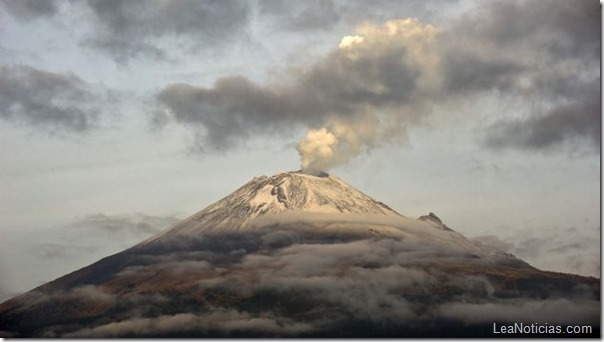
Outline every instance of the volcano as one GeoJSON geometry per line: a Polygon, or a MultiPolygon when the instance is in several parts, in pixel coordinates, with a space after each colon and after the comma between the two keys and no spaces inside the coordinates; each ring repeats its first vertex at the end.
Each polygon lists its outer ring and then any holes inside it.
{"type": "Polygon", "coordinates": [[[571,336],[600,337],[600,279],[539,270],[510,254],[471,241],[447,226],[433,212],[417,219],[406,217],[334,176],[325,173],[309,174],[297,171],[255,178],[228,196],[137,245],[32,290],[0,305],[0,335],[7,337],[455,337],[565,336],[567,327],[581,327],[580,333],[571,336]]]}

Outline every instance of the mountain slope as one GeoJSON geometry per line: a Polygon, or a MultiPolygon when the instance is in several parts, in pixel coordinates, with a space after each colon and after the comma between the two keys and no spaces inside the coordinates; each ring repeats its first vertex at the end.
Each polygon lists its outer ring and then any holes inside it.
{"type": "Polygon", "coordinates": [[[292,172],[254,179],[228,196],[134,247],[50,282],[0,305],[0,335],[28,337],[414,337],[492,336],[492,325],[518,322],[558,324],[589,324],[594,330],[585,336],[599,336],[600,285],[598,279],[538,270],[512,255],[474,243],[448,227],[434,213],[415,219],[405,217],[333,176],[325,174],[317,176],[292,172]]]}

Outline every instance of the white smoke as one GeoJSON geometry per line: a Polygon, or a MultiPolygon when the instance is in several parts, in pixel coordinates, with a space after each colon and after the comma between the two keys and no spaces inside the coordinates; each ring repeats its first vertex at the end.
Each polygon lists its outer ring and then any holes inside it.
{"type": "Polygon", "coordinates": [[[296,148],[301,158],[301,167],[303,171],[311,173],[323,170],[328,170],[332,168],[346,163],[353,158],[367,151],[378,143],[378,136],[386,131],[379,129],[381,125],[375,117],[368,115],[353,122],[344,122],[340,120],[332,119],[325,127],[309,130],[296,146],[296,148]]]}
{"type": "Polygon", "coordinates": [[[301,164],[302,170],[326,170],[334,166],[335,161],[334,156],[337,154],[335,150],[337,148],[338,138],[331,132],[329,132],[325,127],[317,130],[309,130],[304,137],[298,144],[296,148],[301,158],[301,164]]]}

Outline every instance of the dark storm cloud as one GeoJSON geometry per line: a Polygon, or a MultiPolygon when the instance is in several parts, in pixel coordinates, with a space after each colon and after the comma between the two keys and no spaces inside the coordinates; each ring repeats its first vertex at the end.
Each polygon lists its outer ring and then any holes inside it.
{"type": "Polygon", "coordinates": [[[0,66],[0,118],[11,122],[22,123],[50,130],[65,130],[81,132],[94,128],[100,109],[97,103],[98,94],[94,92],[90,85],[76,76],[71,74],[53,73],[22,65],[0,66]]]}
{"type": "Polygon", "coordinates": [[[57,2],[52,0],[41,1],[35,0],[2,0],[0,3],[10,14],[21,20],[28,20],[55,15],[57,11],[57,2]]]}
{"type": "Polygon", "coordinates": [[[180,1],[110,0],[91,0],[87,3],[93,15],[93,33],[89,41],[84,43],[108,53],[118,60],[125,61],[138,56],[151,56],[159,58],[165,58],[171,52],[163,46],[160,40],[164,39],[185,40],[176,42],[192,48],[207,49],[214,45],[227,43],[233,35],[243,33],[248,19],[249,11],[249,2],[237,0],[215,1],[202,1],[184,0],[180,1]]]}

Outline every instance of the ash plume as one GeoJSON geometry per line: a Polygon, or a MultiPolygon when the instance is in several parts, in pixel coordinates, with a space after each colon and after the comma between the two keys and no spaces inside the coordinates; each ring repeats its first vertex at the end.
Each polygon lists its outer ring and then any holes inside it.
{"type": "Polygon", "coordinates": [[[168,109],[161,114],[178,121],[201,128],[200,143],[207,147],[218,149],[230,148],[258,133],[281,132],[282,127],[307,127],[308,132],[297,148],[301,156],[303,167],[331,168],[341,164],[383,143],[404,137],[407,123],[414,120],[420,111],[418,99],[433,86],[437,76],[434,71],[438,57],[435,42],[437,31],[433,26],[424,24],[415,19],[392,20],[380,26],[367,24],[357,28],[361,36],[345,37],[336,49],[308,69],[292,71],[284,86],[274,85],[258,85],[240,76],[219,79],[212,88],[195,87],[187,84],[174,84],[163,89],[156,98],[168,109]]]}
{"type": "Polygon", "coordinates": [[[597,3],[581,2],[571,6],[563,2],[528,1],[524,2],[498,2],[486,7],[479,7],[437,25],[410,18],[388,20],[382,23],[365,22],[322,57],[305,67],[289,67],[277,81],[261,84],[239,75],[219,78],[211,88],[178,83],[166,86],[156,97],[162,109],[155,114],[166,119],[193,127],[201,150],[225,150],[242,145],[253,136],[287,136],[300,128],[306,131],[297,146],[303,168],[330,169],[387,144],[404,142],[408,130],[429,116],[438,115],[434,129],[449,126],[451,119],[446,112],[449,103],[478,100],[486,96],[504,97],[523,108],[522,116],[500,109],[501,117],[489,122],[478,120],[480,108],[469,110],[463,120],[476,120],[479,128],[477,142],[487,149],[515,148],[535,151],[560,150],[574,146],[583,146],[594,151],[599,151],[600,132],[591,127],[600,127],[599,96],[595,89],[599,81],[600,15],[597,3]],[[537,55],[548,64],[548,68],[542,68],[534,62],[537,55]]]}

